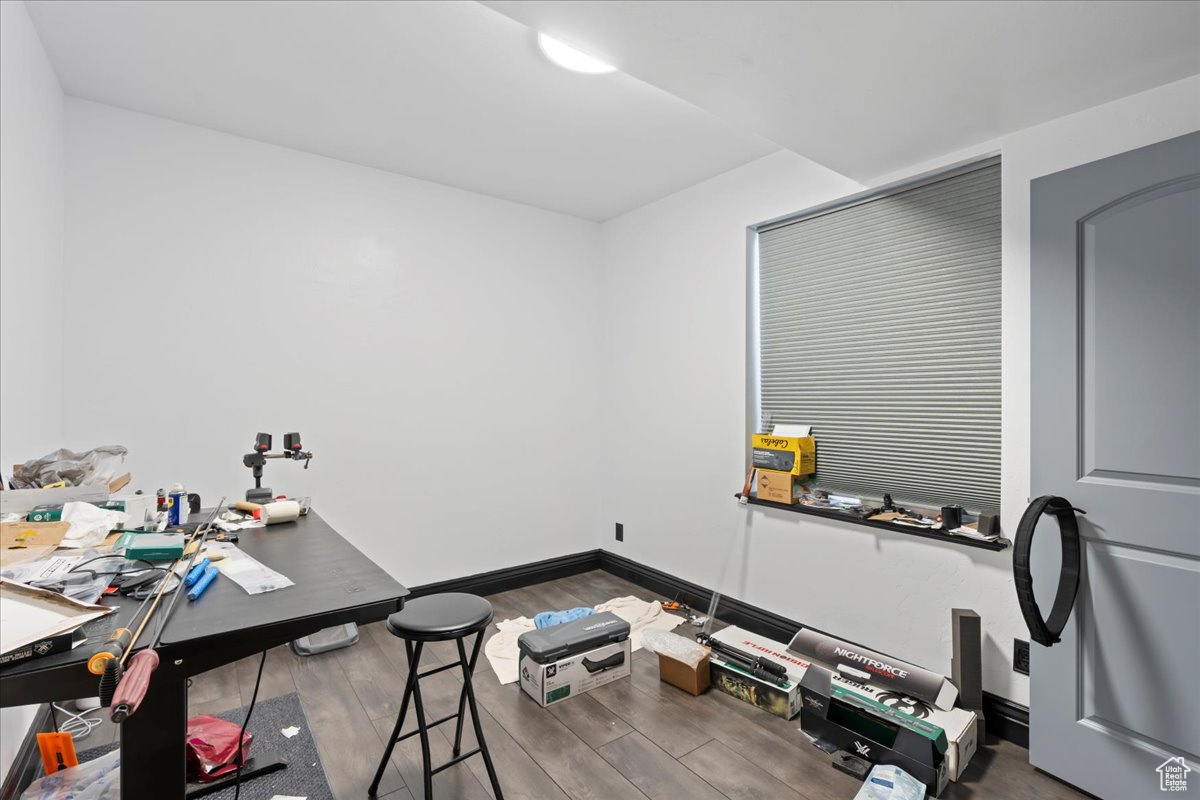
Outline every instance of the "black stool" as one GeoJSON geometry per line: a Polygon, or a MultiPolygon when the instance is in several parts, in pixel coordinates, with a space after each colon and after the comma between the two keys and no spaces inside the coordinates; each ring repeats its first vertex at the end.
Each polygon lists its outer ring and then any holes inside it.
{"type": "Polygon", "coordinates": [[[503,797],[482,730],[472,686],[472,677],[486,627],[494,615],[489,602],[478,596],[460,593],[445,593],[420,598],[407,602],[402,610],[390,616],[387,625],[390,633],[405,640],[409,671],[398,718],[369,791],[374,797],[395,744],[411,736],[419,735],[422,747],[424,795],[427,800],[432,797],[432,775],[477,754],[481,754],[497,800],[503,797]],[[457,712],[426,724],[419,679],[456,667],[461,666],[463,673],[463,685],[457,712]],[[431,769],[428,729],[451,719],[458,719],[452,759],[431,769]],[[425,642],[456,641],[459,660],[422,673],[417,671],[425,642]],[[469,705],[478,748],[465,753],[460,753],[465,705],[469,705]],[[418,729],[400,736],[411,696],[414,702],[418,729]],[[472,634],[477,634],[470,658],[466,656],[463,639],[472,634]]]}

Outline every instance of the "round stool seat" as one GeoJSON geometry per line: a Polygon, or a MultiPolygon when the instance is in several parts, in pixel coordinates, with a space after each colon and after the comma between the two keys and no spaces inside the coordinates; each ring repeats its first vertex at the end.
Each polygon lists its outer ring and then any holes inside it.
{"type": "Polygon", "coordinates": [[[437,641],[455,639],[480,631],[490,622],[493,616],[493,609],[488,601],[479,596],[463,593],[443,593],[419,598],[406,602],[404,608],[388,618],[387,627],[392,634],[405,639],[417,641],[437,641]]]}

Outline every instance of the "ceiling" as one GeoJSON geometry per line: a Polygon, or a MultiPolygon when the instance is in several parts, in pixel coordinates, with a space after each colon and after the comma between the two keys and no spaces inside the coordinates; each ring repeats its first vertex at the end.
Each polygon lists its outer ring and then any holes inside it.
{"type": "Polygon", "coordinates": [[[751,133],[738,131],[705,111],[623,73],[594,77],[568,72],[548,62],[537,49],[534,31],[475,2],[136,2],[31,0],[26,4],[66,94],[432,181],[592,220],[604,220],[780,149],[751,133]]]}
{"type": "Polygon", "coordinates": [[[624,71],[799,154],[857,180],[864,181],[1079,110],[1200,72],[1200,3],[1139,0],[1116,2],[1013,2],[767,2],[753,1],[669,2],[484,0],[485,4],[615,64],[624,71]]]}
{"type": "Polygon", "coordinates": [[[559,0],[428,0],[419,2],[27,0],[27,6],[67,94],[598,221],[610,218],[784,147],[862,182],[1091,106],[1200,72],[1200,2],[1038,2],[827,2],[559,0]],[[536,50],[534,29],[550,33],[618,66],[623,72],[603,76],[578,75],[553,66],[536,50]]]}

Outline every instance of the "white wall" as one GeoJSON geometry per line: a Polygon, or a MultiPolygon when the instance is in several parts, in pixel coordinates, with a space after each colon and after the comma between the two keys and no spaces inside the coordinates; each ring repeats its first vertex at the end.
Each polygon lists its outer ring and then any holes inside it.
{"type": "MultiPolygon", "coordinates": [[[[60,445],[62,392],[63,201],[63,94],[22,2],[4,2],[0,4],[0,232],[0,385],[0,473],[10,476],[12,464],[43,455],[60,445]]],[[[6,774],[37,710],[27,705],[0,710],[0,780],[6,774]]]]}
{"type": "Polygon", "coordinates": [[[12,464],[38,457],[59,446],[63,384],[60,375],[62,355],[63,229],[63,93],[22,2],[0,2],[0,115],[0,267],[0,426],[0,472],[10,476],[12,464]]]}
{"type": "MultiPolygon", "coordinates": [[[[935,669],[950,670],[949,609],[968,606],[982,614],[985,630],[985,690],[1027,704],[1027,679],[1010,671],[1012,639],[1028,639],[1011,584],[1011,552],[992,553],[763,509],[741,509],[731,497],[744,480],[745,226],[851,193],[860,187],[802,159],[780,152],[610,221],[603,226],[603,344],[600,357],[604,423],[599,540],[603,547],[798,620],[935,669]],[[613,541],[612,523],[625,524],[625,543],[613,541]],[[655,469],[670,452],[671,469],[655,469]]],[[[1200,78],[1193,78],[1063,118],[905,171],[908,176],[998,149],[1003,154],[1003,529],[1012,535],[1029,493],[1029,339],[1028,184],[1033,178],[1200,128],[1200,78]]],[[[871,183],[877,184],[903,177],[894,173],[871,183]]]]}
{"type": "Polygon", "coordinates": [[[82,447],[109,442],[127,445],[136,486],[150,491],[179,480],[209,503],[243,494],[252,477],[241,461],[258,429],[274,433],[278,453],[284,432],[297,429],[315,456],[308,471],[282,459],[267,463],[265,484],[294,495],[311,494],[316,509],[351,542],[401,581],[412,586],[591,548],[595,505],[592,466],[576,456],[595,450],[598,225],[451,188],[71,98],[67,102],[66,440],[82,447]],[[543,486],[550,464],[571,464],[570,479],[543,486]]]}

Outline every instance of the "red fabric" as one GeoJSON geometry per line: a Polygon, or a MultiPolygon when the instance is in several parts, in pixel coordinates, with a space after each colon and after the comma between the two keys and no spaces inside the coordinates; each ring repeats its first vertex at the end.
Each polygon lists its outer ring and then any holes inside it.
{"type": "MultiPolygon", "coordinates": [[[[242,725],[207,715],[199,715],[188,720],[186,742],[187,777],[189,781],[200,782],[212,781],[236,769],[237,739],[242,725]]],[[[243,760],[249,759],[248,751],[253,738],[248,730],[242,740],[241,750],[243,760]]]]}

